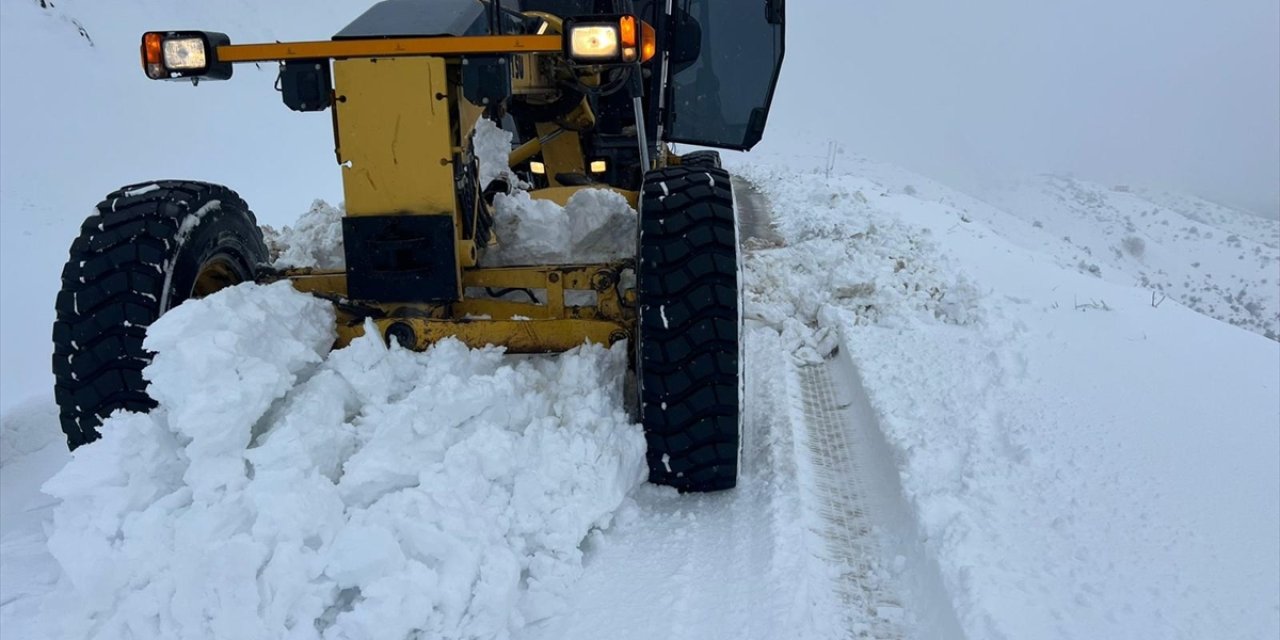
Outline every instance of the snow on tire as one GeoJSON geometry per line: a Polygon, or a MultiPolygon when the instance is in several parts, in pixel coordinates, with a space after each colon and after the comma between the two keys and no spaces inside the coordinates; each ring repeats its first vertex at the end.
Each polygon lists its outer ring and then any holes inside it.
{"type": "Polygon", "coordinates": [[[680,166],[647,173],[642,193],[638,288],[640,311],[637,362],[640,413],[648,444],[647,456],[651,482],[696,492],[730,489],[736,485],[740,434],[738,250],[730,175],[721,168],[680,166]]]}
{"type": "Polygon", "coordinates": [[[72,449],[97,439],[101,420],[116,410],[147,411],[156,405],[148,395],[142,371],[152,358],[142,345],[148,326],[169,309],[192,297],[206,295],[224,287],[253,279],[257,265],[267,262],[267,250],[253,214],[236,192],[218,185],[188,181],[157,181],[124,187],[108,195],[82,225],[80,235],[71,246],[56,302],[56,320],[53,326],[55,390],[62,428],[72,449]]]}

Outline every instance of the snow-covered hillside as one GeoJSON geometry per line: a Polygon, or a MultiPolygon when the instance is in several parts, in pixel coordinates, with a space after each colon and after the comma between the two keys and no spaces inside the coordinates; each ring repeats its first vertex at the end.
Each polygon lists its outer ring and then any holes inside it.
{"type": "Polygon", "coordinates": [[[1186,195],[1150,189],[1135,189],[1122,185],[1107,187],[1070,177],[1044,176],[984,195],[987,200],[1031,225],[1036,231],[1021,230],[1042,246],[1054,246],[1054,254],[1081,270],[1115,282],[1140,285],[1160,294],[1154,300],[1170,297],[1202,313],[1280,341],[1280,221],[1261,218],[1186,195]]]}
{"type": "Polygon", "coordinates": [[[419,355],[369,339],[332,352],[330,306],[280,285],[239,287],[180,307],[152,326],[148,339],[159,354],[148,372],[160,409],[111,418],[105,439],[70,456],[62,445],[47,372],[52,303],[66,249],[84,213],[108,189],[143,178],[202,177],[236,186],[278,234],[277,245],[292,261],[331,259],[337,209],[317,203],[303,225],[294,223],[315,199],[340,201],[328,119],[288,112],[270,88],[274,70],[247,70],[232,81],[191,87],[144,81],[136,66],[136,33],[153,26],[222,28],[238,40],[313,37],[331,32],[357,12],[338,0],[101,3],[69,0],[0,0],[0,634],[7,638],[406,638],[831,640],[853,638],[1000,640],[1224,638],[1258,640],[1280,637],[1280,265],[1276,225],[1182,194],[1045,176],[974,196],[887,164],[846,156],[830,171],[809,157],[758,154],[730,159],[743,226],[746,405],[741,482],[731,493],[688,497],[643,483],[643,437],[625,412],[625,352],[588,346],[558,357],[515,357],[447,342],[419,355]],[[49,57],[41,68],[28,63],[35,48],[49,57]]]}

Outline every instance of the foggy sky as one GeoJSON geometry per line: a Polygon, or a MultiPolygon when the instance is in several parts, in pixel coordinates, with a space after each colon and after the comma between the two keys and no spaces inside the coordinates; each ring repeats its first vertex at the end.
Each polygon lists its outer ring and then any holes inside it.
{"type": "Polygon", "coordinates": [[[1084,178],[1177,188],[1277,217],[1280,213],[1280,0],[1023,0],[792,0],[788,5],[787,57],[765,147],[781,149],[833,138],[853,152],[898,163],[934,177],[973,185],[1015,174],[1068,171],[1084,178]]]}

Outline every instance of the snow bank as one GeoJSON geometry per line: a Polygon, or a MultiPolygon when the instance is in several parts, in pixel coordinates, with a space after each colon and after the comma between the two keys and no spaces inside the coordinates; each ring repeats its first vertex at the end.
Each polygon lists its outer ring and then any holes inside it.
{"type": "Polygon", "coordinates": [[[822,310],[832,305],[853,312],[862,324],[901,324],[906,318],[921,318],[956,324],[968,324],[979,320],[984,312],[977,289],[940,256],[936,243],[914,226],[876,211],[867,195],[879,193],[872,183],[848,178],[826,182],[815,176],[800,182],[790,170],[756,167],[749,171],[753,180],[768,189],[778,215],[776,227],[787,239],[786,246],[751,253],[744,280],[745,316],[776,327],[815,325],[822,310]]]}
{"type": "Polygon", "coordinates": [[[329,305],[282,284],[246,285],[179,306],[153,325],[146,340],[158,355],[146,372],[159,407],[148,415],[121,413],[106,421],[103,440],[83,449],[43,489],[59,499],[49,546],[66,576],[44,601],[44,638],[504,638],[511,629],[558,612],[562,594],[581,569],[580,543],[593,528],[608,527],[613,510],[643,477],[643,437],[622,412],[621,383],[627,360],[622,348],[583,347],[556,359],[512,359],[497,349],[471,351],[449,340],[420,355],[366,337],[331,355],[333,312],[329,305]]]}

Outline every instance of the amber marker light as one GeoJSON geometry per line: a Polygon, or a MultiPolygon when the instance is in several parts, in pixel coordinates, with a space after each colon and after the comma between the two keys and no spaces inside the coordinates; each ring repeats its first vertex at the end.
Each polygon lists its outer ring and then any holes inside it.
{"type": "Polygon", "coordinates": [[[144,34],[142,41],[142,54],[144,70],[148,77],[154,79],[162,79],[167,76],[163,65],[162,42],[162,34],[157,32],[149,32],[144,34]]]}
{"type": "Polygon", "coordinates": [[[656,54],[656,32],[653,26],[646,22],[640,21],[641,33],[641,62],[646,62],[653,58],[656,54]]]}
{"type": "Polygon", "coordinates": [[[637,44],[637,37],[636,18],[632,16],[623,16],[620,20],[620,38],[623,46],[630,47],[635,47],[637,44]]]}

